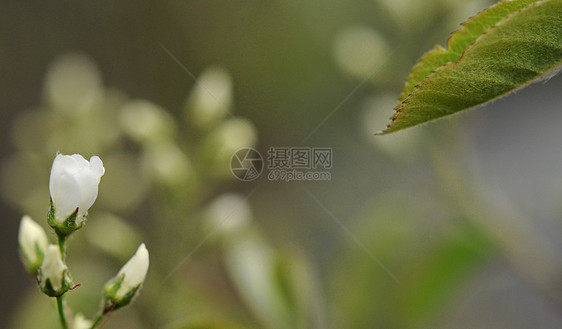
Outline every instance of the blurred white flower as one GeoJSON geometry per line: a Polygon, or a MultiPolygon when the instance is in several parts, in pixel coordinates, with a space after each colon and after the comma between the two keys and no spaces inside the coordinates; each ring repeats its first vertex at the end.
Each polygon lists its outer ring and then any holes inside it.
{"type": "Polygon", "coordinates": [[[71,283],[67,267],[63,262],[61,253],[58,245],[51,244],[47,247],[43,263],[40,268],[38,277],[41,289],[49,296],[59,296],[68,290],[71,283]]]}
{"type": "Polygon", "coordinates": [[[108,282],[105,286],[105,308],[109,311],[115,310],[130,303],[145,279],[149,265],[149,254],[143,242],[138,248],[135,254],[120,270],[117,275],[108,282]]]}
{"type": "Polygon", "coordinates": [[[368,26],[350,26],[339,32],[334,40],[333,49],[333,54],[338,65],[347,73],[359,79],[376,78],[374,75],[383,64],[390,52],[390,48],[382,33],[368,26]]]}
{"type": "Polygon", "coordinates": [[[155,143],[155,144],[148,146],[145,151],[145,155],[143,159],[145,167],[154,178],[159,182],[172,186],[185,186],[187,181],[193,173],[192,165],[187,155],[178,146],[171,143],[155,143]]]}
{"type": "Polygon", "coordinates": [[[81,115],[94,108],[96,103],[102,98],[103,87],[100,73],[95,63],[88,57],[82,54],[76,53],[71,53],[62,56],[55,61],[50,67],[46,75],[45,94],[48,104],[53,109],[68,114],[72,114],[81,115]]]}
{"type": "Polygon", "coordinates": [[[217,231],[228,238],[238,238],[241,231],[248,229],[251,223],[252,217],[252,210],[247,200],[240,195],[232,193],[226,193],[213,200],[206,209],[204,215],[205,218],[204,227],[209,233],[217,231]]]}
{"type": "Polygon", "coordinates": [[[172,139],[177,129],[174,120],[166,110],[154,103],[144,100],[133,100],[124,104],[119,111],[119,122],[125,133],[134,140],[141,143],[145,143],[167,141],[172,139]]]}
{"type": "Polygon", "coordinates": [[[223,121],[210,132],[203,143],[202,152],[202,156],[205,162],[205,167],[206,173],[215,177],[232,177],[230,166],[229,166],[232,155],[241,148],[250,148],[255,146],[258,139],[257,130],[255,126],[250,120],[243,118],[235,118],[223,121]]]}
{"type": "Polygon", "coordinates": [[[54,208],[54,215],[56,223],[61,224],[78,209],[76,220],[76,226],[81,226],[85,215],[96,199],[98,194],[98,185],[105,171],[101,159],[97,156],[92,156],[89,161],[85,160],[80,154],[68,155],[58,154],[55,159],[51,171],[49,189],[54,208]]]}
{"type": "Polygon", "coordinates": [[[49,243],[45,232],[41,226],[32,220],[30,216],[26,215],[22,217],[20,224],[18,240],[21,254],[25,265],[30,274],[36,275],[39,268],[43,261],[45,253],[49,243]]]}
{"type": "Polygon", "coordinates": [[[228,114],[232,105],[232,81],[230,75],[224,68],[218,67],[212,67],[206,69],[199,78],[197,84],[186,101],[185,108],[186,119],[189,124],[194,124],[198,127],[208,129],[224,119],[228,114]]]}
{"type": "Polygon", "coordinates": [[[80,313],[77,313],[74,318],[73,327],[75,329],[87,329],[91,328],[93,322],[84,317],[84,315],[80,313]]]}

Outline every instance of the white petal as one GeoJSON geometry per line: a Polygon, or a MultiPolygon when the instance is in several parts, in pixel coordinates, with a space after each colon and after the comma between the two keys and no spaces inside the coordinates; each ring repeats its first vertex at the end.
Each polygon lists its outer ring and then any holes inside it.
{"type": "Polygon", "coordinates": [[[53,162],[50,178],[50,192],[52,197],[56,192],[58,182],[57,177],[64,173],[68,174],[73,175],[78,171],[78,167],[77,160],[72,156],[67,155],[57,154],[53,162]]]}
{"type": "Polygon", "coordinates": [[[97,156],[93,156],[90,158],[89,167],[90,165],[90,170],[96,174],[100,177],[104,175],[105,171],[102,160],[97,156]]]}
{"type": "Polygon", "coordinates": [[[65,157],[61,154],[57,154],[53,162],[53,164],[51,170],[49,186],[49,189],[51,197],[55,194],[55,190],[57,189],[58,180],[54,178],[60,176],[60,174],[64,172],[65,163],[64,162],[66,161],[65,157]]]}
{"type": "Polygon", "coordinates": [[[76,168],[79,168],[88,167],[89,165],[88,161],[81,155],[79,154],[74,154],[70,156],[73,160],[74,158],[76,168]]]}
{"type": "Polygon", "coordinates": [[[81,198],[78,205],[79,209],[79,215],[85,214],[95,201],[97,197],[98,191],[98,185],[100,180],[98,176],[92,172],[88,168],[80,171],[75,177],[78,182],[80,190],[80,196],[81,198]]]}
{"type": "Polygon", "coordinates": [[[98,194],[98,187],[101,177],[105,171],[103,164],[100,158],[96,156],[92,156],[87,167],[80,168],[80,171],[75,175],[79,183],[81,191],[81,200],[79,206],[79,216],[85,214],[95,201],[98,194]]]}
{"type": "MultiPolygon", "coordinates": [[[[58,223],[62,222],[76,210],[79,205],[81,197],[79,184],[75,178],[66,173],[62,173],[58,176],[54,177],[55,183],[55,188],[51,196],[55,207],[55,217],[58,223]]],[[[52,176],[50,180],[54,180],[52,176]]]]}
{"type": "Polygon", "coordinates": [[[64,271],[66,269],[66,265],[62,261],[60,250],[58,245],[49,245],[46,252],[44,261],[41,267],[41,277],[42,281],[46,281],[46,279],[49,279],[52,287],[55,291],[59,291],[62,287],[62,282],[64,271]]]}

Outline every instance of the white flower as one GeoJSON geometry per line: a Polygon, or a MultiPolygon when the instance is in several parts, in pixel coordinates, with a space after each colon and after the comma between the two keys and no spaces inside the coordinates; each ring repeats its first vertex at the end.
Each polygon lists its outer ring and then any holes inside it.
{"type": "Polygon", "coordinates": [[[116,276],[106,283],[104,291],[105,293],[104,312],[108,312],[113,311],[130,303],[138,291],[145,279],[149,264],[149,253],[144,244],[140,245],[135,254],[120,270],[116,276]]]}
{"type": "Polygon", "coordinates": [[[27,269],[31,274],[36,275],[38,269],[41,265],[43,261],[45,253],[49,243],[45,232],[41,226],[32,220],[30,216],[26,215],[21,218],[18,239],[19,245],[24,264],[25,264],[27,269]]]}
{"type": "Polygon", "coordinates": [[[51,171],[49,189],[54,208],[54,218],[57,224],[61,224],[78,209],[76,220],[76,226],[81,226],[85,215],[96,199],[98,194],[98,186],[105,171],[101,159],[97,156],[92,156],[89,161],[85,160],[80,154],[68,155],[57,154],[54,160],[51,171]]]}
{"type": "Polygon", "coordinates": [[[41,288],[48,296],[59,296],[68,290],[71,281],[69,276],[67,267],[63,262],[59,246],[52,244],[47,247],[44,260],[39,272],[39,280],[41,288]]]}

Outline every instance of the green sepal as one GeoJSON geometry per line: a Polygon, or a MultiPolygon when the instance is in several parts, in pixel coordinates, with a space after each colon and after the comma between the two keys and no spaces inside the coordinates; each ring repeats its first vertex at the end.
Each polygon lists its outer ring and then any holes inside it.
{"type": "Polygon", "coordinates": [[[125,295],[120,299],[115,301],[114,305],[115,305],[112,309],[112,311],[120,308],[129,304],[133,299],[136,295],[136,293],[139,289],[141,285],[140,283],[138,286],[132,289],[125,295]]]}
{"type": "Polygon", "coordinates": [[[69,235],[76,230],[80,229],[84,225],[84,221],[83,219],[79,225],[76,221],[77,219],[77,215],[79,208],[78,208],[68,217],[61,223],[57,222],[55,215],[55,209],[52,198],[50,200],[50,208],[48,214],[48,224],[54,229],[57,234],[59,238],[64,238],[69,235]]]}
{"type": "Polygon", "coordinates": [[[132,301],[142,284],[140,284],[126,293],[123,297],[117,299],[117,294],[125,278],[125,274],[123,274],[111,280],[106,284],[104,289],[103,312],[105,314],[116,310],[127,305],[132,301]]]}
{"type": "Polygon", "coordinates": [[[119,276],[114,278],[107,283],[104,288],[104,292],[106,297],[110,299],[115,299],[116,295],[124,280],[125,276],[125,274],[123,274],[119,276]]]}
{"type": "Polygon", "coordinates": [[[40,276],[38,276],[40,289],[47,295],[51,297],[60,297],[68,291],[72,285],[72,279],[68,271],[69,270],[64,270],[63,275],[61,289],[57,291],[52,286],[50,279],[48,277],[45,281],[41,281],[40,276]]]}

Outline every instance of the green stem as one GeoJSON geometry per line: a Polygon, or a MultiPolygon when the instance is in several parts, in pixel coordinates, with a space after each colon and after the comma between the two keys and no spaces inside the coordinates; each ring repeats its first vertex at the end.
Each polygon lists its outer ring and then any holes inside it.
{"type": "Polygon", "coordinates": [[[59,234],[58,238],[58,242],[61,254],[61,255],[63,262],[65,261],[66,251],[66,237],[64,236],[60,236],[59,234]]]}
{"type": "Polygon", "coordinates": [[[94,329],[99,324],[103,317],[103,313],[100,313],[99,315],[93,323],[91,327],[90,328],[90,329],[94,329]]]}
{"type": "MultiPolygon", "coordinates": [[[[61,324],[63,329],[68,329],[68,324],[65,316],[63,295],[56,297],[57,301],[58,311],[61,324]]],[[[60,236],[59,234],[58,241],[58,242],[63,262],[65,261],[66,251],[66,237],[64,236],[60,236]]]]}
{"type": "Polygon", "coordinates": [[[63,296],[58,296],[60,297],[56,297],[57,301],[58,311],[60,319],[61,324],[63,329],[68,329],[68,326],[64,312],[64,305],[63,296]]]}

